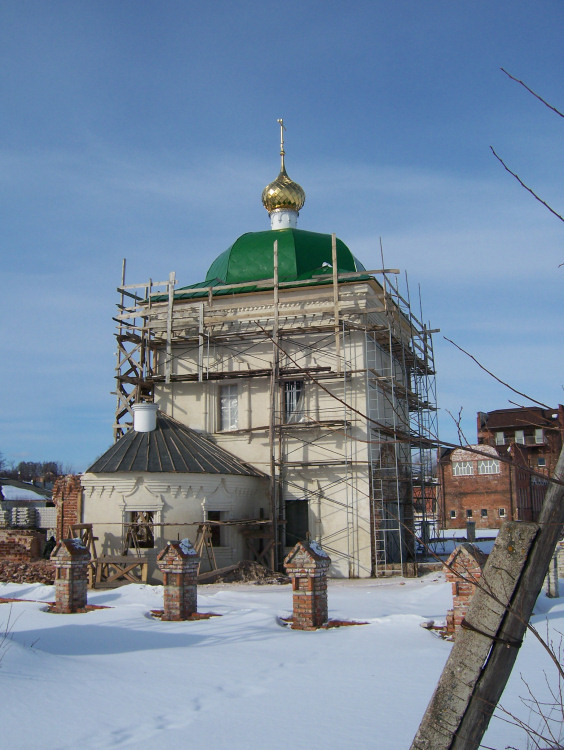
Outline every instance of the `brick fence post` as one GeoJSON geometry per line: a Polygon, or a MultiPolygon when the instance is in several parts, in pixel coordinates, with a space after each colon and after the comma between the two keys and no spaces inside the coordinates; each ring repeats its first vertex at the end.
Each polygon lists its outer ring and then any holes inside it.
{"type": "Polygon", "coordinates": [[[58,541],[67,537],[69,526],[80,523],[81,521],[82,489],[80,479],[80,475],[69,475],[56,478],[52,494],[52,500],[56,507],[56,537],[58,541]]]}
{"type": "Polygon", "coordinates": [[[90,553],[84,546],[80,539],[63,539],[56,546],[50,557],[55,562],[55,593],[56,601],[54,611],[61,613],[71,613],[84,610],[87,604],[88,570],[90,558],[90,553]]]}
{"type": "Polygon", "coordinates": [[[447,633],[456,634],[460,628],[461,623],[465,617],[476,588],[475,583],[479,581],[482,576],[483,568],[487,559],[487,555],[474,545],[469,543],[463,543],[456,548],[446,562],[446,580],[452,584],[453,604],[453,609],[447,612],[447,633]]]}
{"type": "Polygon", "coordinates": [[[564,578],[564,540],[560,540],[556,548],[557,563],[558,577],[560,578],[564,578]]]}
{"type": "Polygon", "coordinates": [[[325,624],[328,618],[327,587],[327,573],[331,560],[318,543],[314,541],[298,542],[284,560],[284,564],[287,574],[291,578],[293,595],[293,608],[292,629],[314,630],[325,624]]]}
{"type": "Polygon", "coordinates": [[[178,621],[188,619],[197,612],[197,578],[200,559],[189,540],[185,539],[178,542],[168,542],[167,546],[159,554],[157,558],[157,565],[163,574],[164,594],[164,611],[162,619],[169,621],[178,621]]]}

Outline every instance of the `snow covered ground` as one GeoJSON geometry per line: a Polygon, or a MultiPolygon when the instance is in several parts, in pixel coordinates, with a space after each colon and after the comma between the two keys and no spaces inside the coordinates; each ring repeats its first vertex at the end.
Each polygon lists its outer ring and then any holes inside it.
{"type": "MultiPolygon", "coordinates": [[[[0,686],[2,698],[2,745],[13,750],[30,750],[44,744],[52,750],[123,748],[149,749],[204,747],[214,750],[284,749],[294,747],[329,750],[349,747],[408,750],[451,647],[419,624],[431,618],[442,621],[451,602],[450,587],[439,573],[415,580],[330,581],[329,589],[330,618],[368,621],[367,625],[301,633],[280,625],[276,617],[291,613],[291,587],[244,584],[200,586],[198,611],[223,615],[203,621],[172,623],[153,619],[149,610],[162,608],[162,587],[131,585],[116,590],[89,592],[89,603],[111,607],[75,615],[50,614],[43,603],[54,599],[54,587],[31,584],[0,584],[0,596],[39,600],[0,605],[0,629],[10,634],[0,647],[0,686]]],[[[518,698],[527,692],[519,673],[540,694],[547,695],[543,669],[556,685],[555,671],[536,640],[528,634],[502,702],[509,709],[524,715],[518,698]]],[[[533,622],[558,641],[557,631],[564,632],[564,599],[550,599],[540,596],[533,622]]],[[[492,748],[527,747],[521,731],[494,718],[483,744],[492,748]]]]}
{"type": "MultiPolygon", "coordinates": [[[[441,530],[429,540],[426,550],[421,547],[417,551],[422,553],[422,560],[432,561],[438,557],[444,560],[448,557],[461,542],[467,541],[467,531],[465,527],[462,529],[449,529],[441,530]]],[[[476,539],[473,543],[485,554],[489,554],[492,550],[499,531],[498,529],[480,529],[476,531],[476,539]]]]}

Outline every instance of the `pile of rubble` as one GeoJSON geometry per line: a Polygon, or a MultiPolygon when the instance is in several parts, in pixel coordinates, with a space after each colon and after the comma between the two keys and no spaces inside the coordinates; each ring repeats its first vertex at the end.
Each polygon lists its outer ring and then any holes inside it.
{"type": "MultiPolygon", "coordinates": [[[[254,583],[258,585],[269,584],[287,584],[290,579],[285,575],[274,571],[256,562],[248,561],[241,561],[240,563],[221,569],[203,574],[199,579],[199,583],[254,583]]],[[[55,572],[54,563],[48,560],[39,560],[31,562],[22,562],[6,560],[0,560],[0,582],[27,583],[42,583],[50,585],[54,584],[55,572]]]]}
{"type": "Polygon", "coordinates": [[[235,583],[239,582],[256,583],[257,585],[268,584],[285,584],[290,582],[288,576],[274,571],[264,566],[257,562],[245,560],[231,566],[204,574],[198,579],[202,583],[235,583]]]}
{"type": "Polygon", "coordinates": [[[41,583],[51,585],[54,583],[55,575],[55,564],[48,560],[41,560],[30,562],[23,562],[4,560],[0,560],[0,582],[25,583],[41,583]]]}

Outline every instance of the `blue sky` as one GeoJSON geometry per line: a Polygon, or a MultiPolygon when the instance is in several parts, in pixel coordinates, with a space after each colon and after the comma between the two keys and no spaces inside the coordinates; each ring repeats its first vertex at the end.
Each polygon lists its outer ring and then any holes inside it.
{"type": "Polygon", "coordinates": [[[564,3],[559,0],[463,2],[420,0],[356,2],[197,2],[106,0],[5,0],[0,5],[0,229],[3,277],[0,314],[3,360],[0,450],[9,461],[55,459],[82,471],[112,443],[114,354],[113,321],[122,258],[127,258],[127,283],[166,278],[173,269],[183,285],[201,280],[212,260],[241,234],[270,226],[259,195],[279,170],[277,117],[285,117],[288,173],[304,187],[307,196],[299,227],[339,235],[368,268],[380,267],[379,244],[382,238],[386,265],[407,272],[412,299],[421,291],[424,318],[442,332],[434,336],[441,438],[456,442],[456,427],[447,412],[462,413],[466,438],[475,441],[475,413],[525,402],[497,384],[443,338],[453,339],[501,378],[550,406],[563,400],[562,302],[564,225],[526,193],[492,156],[490,146],[551,205],[564,212],[564,122],[501,72],[502,66],[564,111],[563,62],[564,3]]]}

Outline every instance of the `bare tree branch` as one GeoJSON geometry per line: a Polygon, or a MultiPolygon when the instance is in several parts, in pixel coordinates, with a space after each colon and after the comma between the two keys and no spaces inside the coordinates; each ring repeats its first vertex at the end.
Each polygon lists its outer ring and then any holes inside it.
{"type": "Polygon", "coordinates": [[[450,410],[446,410],[449,415],[454,422],[457,428],[458,436],[461,447],[465,444],[470,444],[464,433],[461,426],[462,418],[462,413],[463,407],[459,407],[458,417],[455,417],[450,410]]]}
{"type": "Polygon", "coordinates": [[[492,146],[490,146],[491,151],[496,158],[501,163],[505,170],[509,173],[518,181],[520,185],[530,193],[533,197],[543,205],[554,215],[559,219],[564,222],[564,217],[557,212],[548,204],[542,199],[529,187],[521,180],[519,176],[510,169],[508,167],[498,154],[497,154],[492,146]]]}
{"type": "Polygon", "coordinates": [[[513,76],[502,67],[500,70],[512,80],[516,82],[522,86],[530,93],[541,102],[550,109],[558,115],[564,118],[564,114],[550,104],[539,95],[522,81],[513,76]]]}
{"type": "Polygon", "coordinates": [[[475,357],[446,336],[443,338],[450,343],[474,361],[478,366],[492,377],[498,382],[517,394],[538,405],[546,409],[550,409],[553,408],[515,389],[507,383],[499,378],[479,362],[475,357]]]}

